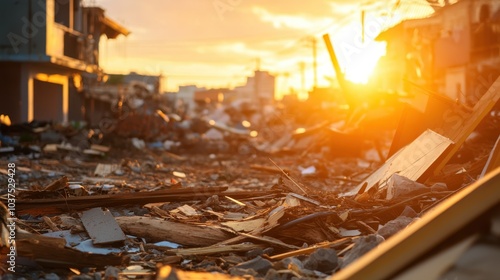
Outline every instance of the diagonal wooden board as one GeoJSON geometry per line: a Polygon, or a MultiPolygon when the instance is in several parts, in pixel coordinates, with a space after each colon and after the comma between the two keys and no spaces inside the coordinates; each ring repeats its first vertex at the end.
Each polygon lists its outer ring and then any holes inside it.
{"type": "Polygon", "coordinates": [[[482,97],[478,101],[473,108],[472,112],[468,113],[461,112],[456,110],[450,109],[443,114],[443,125],[439,128],[435,129],[436,132],[450,139],[455,143],[447,153],[442,157],[444,158],[438,160],[439,163],[433,171],[435,175],[439,174],[442,169],[459,149],[470,134],[474,131],[481,121],[492,109],[500,99],[500,75],[482,97]]]}
{"type": "Polygon", "coordinates": [[[480,176],[481,177],[483,177],[488,173],[492,171],[498,167],[500,167],[500,134],[491,152],[480,176]]]}
{"type": "Polygon", "coordinates": [[[354,189],[347,193],[344,193],[343,196],[352,196],[358,194],[365,184],[366,186],[363,191],[367,191],[378,184],[380,188],[385,185],[390,176],[396,173],[415,181],[419,179],[425,172],[443,153],[453,142],[449,139],[431,130],[427,130],[411,143],[400,150],[390,158],[377,170],[362,182],[354,189]]]}
{"type": "Polygon", "coordinates": [[[433,173],[438,174],[478,125],[482,119],[486,116],[500,99],[500,77],[498,77],[483,96],[478,101],[471,112],[465,112],[459,108],[451,108],[443,113],[443,122],[439,128],[434,129],[434,133],[449,141],[446,147],[444,147],[446,141],[433,148],[431,143],[438,144],[433,140],[438,140],[439,137],[431,136],[425,136],[430,130],[426,131],[410,144],[401,149],[385,162],[383,166],[378,169],[354,189],[348,193],[344,193],[343,196],[351,196],[356,194],[361,191],[366,191],[379,183],[379,187],[383,187],[392,174],[397,173],[416,181],[433,165],[434,166],[433,173]],[[407,156],[427,150],[429,154],[417,164],[413,166],[409,166],[401,165],[401,162],[406,162],[413,161],[407,156]],[[428,144],[418,142],[427,140],[428,144]],[[365,190],[362,190],[364,184],[366,184],[365,190]],[[447,151],[446,148],[451,145],[447,151]]]}

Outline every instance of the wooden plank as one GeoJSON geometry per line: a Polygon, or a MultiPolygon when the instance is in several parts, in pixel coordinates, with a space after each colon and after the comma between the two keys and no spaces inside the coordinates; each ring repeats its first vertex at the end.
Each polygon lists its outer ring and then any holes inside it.
{"type": "Polygon", "coordinates": [[[242,202],[228,196],[225,196],[225,198],[236,204],[240,206],[244,206],[242,207],[246,206],[246,204],[242,202]]]}
{"type": "Polygon", "coordinates": [[[412,180],[417,181],[445,151],[453,142],[449,139],[431,130],[427,130],[410,144],[399,151],[385,162],[380,168],[373,173],[350,192],[343,194],[343,196],[352,196],[358,194],[358,192],[365,192],[375,186],[381,188],[385,186],[388,180],[393,174],[397,173],[412,180]]]}
{"type": "MultiPolygon", "coordinates": [[[[250,167],[252,169],[265,172],[276,174],[280,174],[281,172],[280,170],[275,167],[270,166],[266,166],[257,164],[251,164],[250,167]]],[[[283,169],[285,172],[289,174],[290,172],[289,170],[283,169]]]]}
{"type": "MultiPolygon", "coordinates": [[[[214,195],[227,195],[236,198],[251,198],[256,197],[270,199],[278,195],[278,191],[251,191],[253,192],[244,191],[224,192],[228,187],[200,187],[198,188],[186,188],[155,191],[124,193],[108,195],[100,195],[73,197],[49,199],[20,199],[16,201],[16,208],[19,214],[29,213],[44,214],[51,214],[64,213],[74,210],[83,210],[98,207],[104,207],[121,206],[138,204],[142,205],[150,203],[158,202],[203,200],[214,195]]],[[[0,201],[6,202],[6,199],[0,198],[0,201]]]]}
{"type": "Polygon", "coordinates": [[[90,149],[100,152],[105,153],[109,152],[111,148],[107,146],[100,145],[94,144],[93,143],[90,147],[90,149]]]}
{"type": "Polygon", "coordinates": [[[128,264],[129,258],[124,255],[105,255],[86,253],[70,248],[65,248],[66,240],[63,238],[55,238],[32,234],[31,233],[18,231],[16,238],[16,246],[18,257],[25,257],[33,260],[41,265],[46,265],[52,267],[82,268],[87,267],[93,267],[102,268],[106,266],[120,266],[128,264]]]}
{"type": "MultiPolygon", "coordinates": [[[[266,218],[264,223],[259,227],[257,227],[248,234],[256,236],[260,235],[273,229],[279,226],[278,220],[284,215],[285,211],[285,206],[279,206],[270,211],[266,218]]],[[[222,245],[233,244],[244,241],[246,237],[242,233],[240,235],[220,242],[218,245],[222,245]]],[[[251,219],[247,221],[252,221],[251,219]]]]}
{"type": "Polygon", "coordinates": [[[346,238],[339,239],[332,242],[326,242],[317,244],[309,247],[296,250],[289,252],[276,255],[270,257],[269,259],[273,261],[275,261],[290,257],[302,255],[307,255],[312,253],[316,250],[320,248],[337,248],[352,242],[354,239],[350,237],[346,237],[346,238]]]}
{"type": "Polygon", "coordinates": [[[258,219],[257,219],[245,221],[230,221],[221,223],[222,225],[232,229],[233,230],[237,232],[253,232],[263,227],[266,221],[266,219],[262,218],[258,219]]]}
{"type": "Polygon", "coordinates": [[[436,132],[450,139],[455,143],[447,153],[443,157],[433,171],[435,175],[439,174],[442,169],[455,154],[465,141],[469,135],[473,132],[482,120],[491,110],[500,99],[500,75],[475,105],[472,113],[469,113],[458,110],[449,110],[443,113],[443,118],[444,122],[441,128],[435,129],[436,132]]]}
{"type": "Polygon", "coordinates": [[[190,248],[172,249],[164,250],[164,252],[168,254],[168,253],[173,254],[180,256],[204,256],[218,254],[223,254],[241,252],[249,251],[258,248],[262,248],[262,246],[257,244],[237,244],[233,245],[213,246],[194,248],[190,248]]]}
{"type": "Polygon", "coordinates": [[[134,216],[126,216],[122,217],[117,217],[116,220],[125,233],[144,238],[150,242],[168,241],[183,245],[196,247],[213,245],[217,243],[231,238],[233,235],[219,228],[215,227],[187,224],[148,217],[134,216]]]}
{"type": "Polygon", "coordinates": [[[82,213],[81,220],[87,232],[92,239],[94,244],[98,245],[103,244],[107,244],[121,242],[125,241],[126,237],[109,210],[104,211],[100,208],[94,208],[89,210],[82,213]]]}
{"type": "MultiPolygon", "coordinates": [[[[103,207],[120,206],[138,204],[145,204],[154,202],[183,201],[208,198],[213,195],[220,194],[228,188],[226,187],[202,187],[200,188],[187,188],[146,192],[140,192],[124,193],[109,195],[102,195],[46,199],[28,199],[24,200],[20,199],[16,201],[16,207],[19,213],[61,213],[73,210],[82,210],[97,207],[103,207]]],[[[241,196],[245,193],[238,192],[230,195],[235,196],[241,196]]]]}
{"type": "Polygon", "coordinates": [[[187,160],[187,158],[173,153],[167,151],[163,151],[162,154],[163,155],[179,161],[183,161],[187,160]]]}
{"type": "Polygon", "coordinates": [[[492,150],[484,167],[480,177],[483,177],[488,173],[492,171],[498,167],[500,167],[500,134],[492,150]]]}
{"type": "Polygon", "coordinates": [[[350,265],[334,274],[330,279],[398,279],[397,274],[410,269],[423,258],[427,259],[440,252],[439,248],[449,248],[450,241],[462,239],[459,233],[464,233],[464,229],[474,229],[469,226],[472,222],[485,221],[475,225],[478,230],[483,226],[490,226],[491,210],[500,202],[500,193],[497,188],[500,180],[500,166],[484,177],[449,197],[446,201],[435,206],[432,211],[427,212],[422,217],[375,248],[350,265]]]}
{"type": "Polygon", "coordinates": [[[239,233],[240,235],[248,238],[251,239],[270,244],[279,246],[285,248],[293,250],[300,249],[300,247],[293,245],[287,244],[278,239],[267,236],[257,236],[249,234],[243,233],[239,233]]]}
{"type": "Polygon", "coordinates": [[[306,197],[295,193],[292,193],[288,194],[294,197],[302,200],[308,202],[317,206],[320,206],[321,204],[321,203],[317,201],[306,197]]]}
{"type": "Polygon", "coordinates": [[[297,183],[279,166],[271,159],[269,157],[269,159],[280,171],[285,177],[293,183],[292,187],[292,191],[296,193],[298,193],[304,195],[306,194],[306,191],[297,183]]]}
{"type": "Polygon", "coordinates": [[[117,164],[103,164],[99,163],[96,167],[94,173],[95,176],[105,177],[117,170],[119,167],[119,165],[117,164]]]}
{"type": "Polygon", "coordinates": [[[42,218],[43,220],[49,227],[53,232],[57,232],[60,231],[60,230],[50,218],[46,216],[43,216],[42,218]]]}
{"type": "Polygon", "coordinates": [[[192,207],[186,204],[184,205],[177,208],[175,208],[184,214],[184,215],[189,216],[199,216],[200,214],[192,207]]]}

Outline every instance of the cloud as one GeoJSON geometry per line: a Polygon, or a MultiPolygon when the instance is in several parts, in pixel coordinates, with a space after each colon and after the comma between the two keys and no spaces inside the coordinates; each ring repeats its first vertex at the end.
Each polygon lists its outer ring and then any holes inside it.
{"type": "MultiPolygon", "coordinates": [[[[162,70],[169,78],[169,87],[188,82],[206,84],[225,84],[229,76],[249,74],[255,65],[255,58],[260,57],[262,61],[262,68],[275,72],[293,72],[292,76],[299,73],[298,61],[308,62],[306,71],[310,71],[312,52],[311,45],[301,39],[314,34],[318,39],[318,62],[326,64],[325,70],[320,69],[319,78],[333,73],[323,42],[318,35],[329,32],[335,43],[351,41],[360,37],[360,7],[368,11],[366,24],[370,23],[369,18],[377,10],[391,11],[394,1],[371,0],[371,3],[348,0],[320,0],[313,1],[293,0],[184,0],[180,1],[168,0],[150,0],[146,1],[128,0],[93,0],[106,10],[106,15],[128,28],[133,33],[126,39],[110,40],[101,46],[101,66],[108,72],[127,72],[131,70],[151,72],[162,70]],[[225,11],[222,18],[214,7],[214,1],[231,4],[231,8],[225,11]]],[[[405,5],[401,5],[402,12],[408,10],[405,5]]],[[[426,0],[411,0],[413,2],[426,0]]]]}
{"type": "Polygon", "coordinates": [[[260,21],[272,23],[273,27],[278,29],[285,28],[289,28],[303,30],[310,30],[314,28],[323,27],[327,25],[327,24],[331,24],[332,20],[327,18],[321,18],[309,16],[299,15],[275,14],[270,12],[264,8],[256,6],[252,8],[252,12],[259,17],[260,21]]]}

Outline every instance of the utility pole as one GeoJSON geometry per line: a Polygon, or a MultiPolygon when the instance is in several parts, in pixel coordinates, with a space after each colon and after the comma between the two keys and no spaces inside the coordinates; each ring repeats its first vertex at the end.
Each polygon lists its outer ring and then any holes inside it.
{"type": "Polygon", "coordinates": [[[299,64],[301,75],[301,90],[304,94],[306,92],[305,83],[305,62],[300,62],[299,64]]]}
{"type": "Polygon", "coordinates": [[[314,86],[313,91],[316,87],[317,89],[317,41],[315,37],[312,37],[311,42],[312,42],[313,54],[313,60],[314,86]]]}
{"type": "Polygon", "coordinates": [[[365,41],[365,10],[362,10],[361,13],[361,24],[362,38],[361,38],[363,45],[365,41]]]}

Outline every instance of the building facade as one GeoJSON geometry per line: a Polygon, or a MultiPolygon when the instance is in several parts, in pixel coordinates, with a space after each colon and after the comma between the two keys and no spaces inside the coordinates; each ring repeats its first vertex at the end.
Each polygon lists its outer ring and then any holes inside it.
{"type": "Polygon", "coordinates": [[[104,15],[104,10],[98,7],[83,7],[79,0],[30,0],[22,1],[6,0],[0,2],[0,78],[2,102],[0,104],[0,112],[9,115],[13,122],[28,122],[35,120],[66,122],[71,119],[80,118],[83,99],[79,93],[88,79],[99,79],[102,75],[102,70],[99,66],[99,41],[102,35],[112,39],[121,34],[128,35],[129,31],[104,15]]]}
{"type": "Polygon", "coordinates": [[[500,1],[490,0],[461,0],[456,3],[445,6],[439,9],[431,16],[427,18],[407,20],[381,33],[376,39],[387,43],[387,54],[380,62],[377,70],[380,74],[379,84],[382,89],[408,93],[410,94],[423,88],[446,96],[462,104],[474,104],[487,89],[500,73],[500,1]]]}

